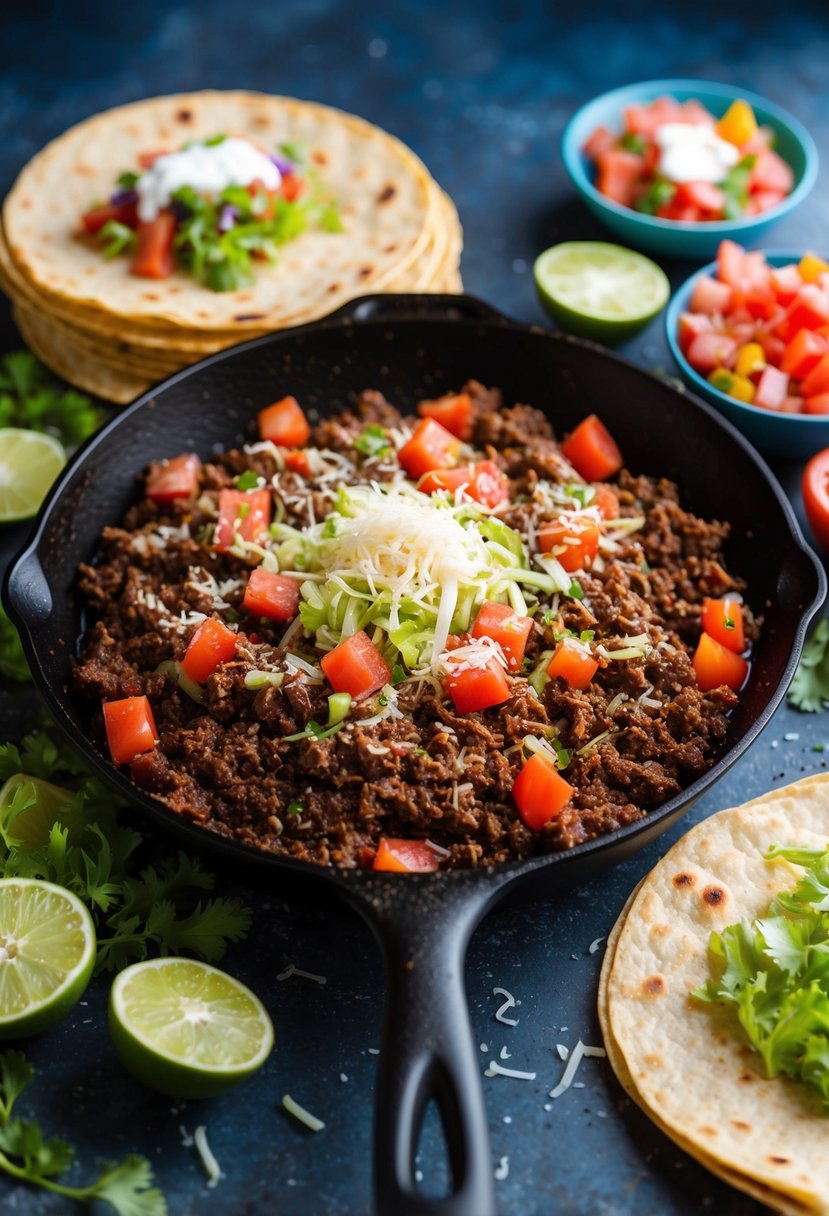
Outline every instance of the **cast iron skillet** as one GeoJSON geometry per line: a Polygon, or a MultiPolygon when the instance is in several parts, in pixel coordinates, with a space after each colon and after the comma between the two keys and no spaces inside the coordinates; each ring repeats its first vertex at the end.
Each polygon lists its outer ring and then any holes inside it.
{"type": "Polygon", "coordinates": [[[209,846],[271,870],[275,882],[290,874],[334,886],[370,923],[385,952],[389,985],[384,1050],[380,1061],[375,1116],[375,1181],[377,1209],[384,1216],[494,1216],[496,1209],[478,1053],[473,1048],[464,994],[463,963],[469,937],[486,910],[519,882],[554,892],[639,849],[670,825],[739,758],[767,723],[794,674],[808,624],[824,599],[826,579],[814,555],[805,547],[791,508],[766,466],[740,435],[708,406],[595,346],[514,323],[472,297],[375,296],[353,302],[324,321],[269,336],[208,359],[147,393],[90,440],[67,468],[41,513],[34,536],[8,573],[6,592],[9,613],[19,629],[36,681],[56,721],[91,767],[159,824],[186,836],[195,848],[209,846]],[[679,484],[684,504],[702,515],[730,520],[729,565],[748,579],[750,604],[766,618],[748,684],[735,711],[727,746],[710,772],[644,820],[569,851],[485,870],[406,878],[315,866],[271,857],[189,825],[130,783],[89,741],[84,712],[66,689],[81,624],[73,586],[78,563],[93,556],[103,527],[118,521],[136,495],[136,478],[151,460],[195,449],[204,458],[249,436],[255,412],[288,391],[319,415],[342,408],[363,388],[377,387],[393,401],[407,404],[460,386],[469,376],[503,388],[506,401],[525,401],[547,410],[559,435],[595,409],[617,437],[632,471],[668,476],[679,484]],[[452,1194],[437,1202],[418,1195],[413,1163],[422,1115],[430,1098],[440,1110],[452,1165],[452,1194]]]}

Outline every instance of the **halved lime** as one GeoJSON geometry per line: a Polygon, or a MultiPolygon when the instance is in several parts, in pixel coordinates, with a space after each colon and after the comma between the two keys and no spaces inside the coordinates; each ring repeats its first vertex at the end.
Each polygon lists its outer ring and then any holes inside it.
{"type": "Polygon", "coordinates": [[[112,986],[109,1005],[109,1028],[117,1051],[126,1068],[149,1087],[180,1099],[215,1096],[244,1079],[265,1063],[273,1045],[273,1026],[263,1005],[250,990],[234,978],[209,964],[182,958],[162,958],[137,963],[120,972],[112,986]]]}
{"type": "Polygon", "coordinates": [[[28,518],[36,514],[54,480],[66,464],[66,453],[60,442],[49,434],[18,428],[1,428],[0,433],[0,522],[8,522],[28,518]]]}
{"type": "Polygon", "coordinates": [[[632,336],[662,310],[670,295],[669,281],[661,268],[648,258],[629,249],[607,242],[573,241],[554,245],[539,255],[534,264],[535,282],[543,307],[563,330],[610,344],[622,341],[632,336]]]}
{"type": "Polygon", "coordinates": [[[46,881],[21,878],[0,879],[0,1039],[18,1038],[36,1033],[57,1022],[77,1004],[87,987],[96,957],[96,936],[91,916],[85,905],[70,891],[46,881]]]}

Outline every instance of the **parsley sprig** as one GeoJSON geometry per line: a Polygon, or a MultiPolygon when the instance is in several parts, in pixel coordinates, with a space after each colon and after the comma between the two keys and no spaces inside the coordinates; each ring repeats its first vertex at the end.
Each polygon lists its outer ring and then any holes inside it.
{"type": "Polygon", "coordinates": [[[819,623],[812,637],[804,648],[800,662],[788,692],[788,702],[795,708],[804,712],[819,712],[829,701],[829,619],[824,618],[819,623]]]}
{"type": "Polygon", "coordinates": [[[698,1000],[732,1006],[749,1041],[760,1054],[768,1077],[784,1074],[821,1094],[825,1111],[829,1112],[829,851],[773,846],[766,855],[767,860],[781,859],[805,869],[795,888],[774,898],[765,916],[748,923],[738,923],[710,936],[709,953],[713,968],[719,975],[693,994],[698,1000]]]}
{"type": "Polygon", "coordinates": [[[77,894],[89,907],[97,926],[98,950],[96,970],[116,970],[154,954],[190,953],[212,963],[222,958],[229,943],[239,941],[248,931],[252,915],[237,899],[207,896],[214,886],[214,875],[202,868],[200,862],[181,852],[147,860],[143,835],[123,821],[123,807],[46,728],[27,737],[19,748],[13,744],[0,745],[0,783],[20,773],[36,780],[16,782],[13,795],[0,800],[0,876],[39,878],[58,883],[77,894]],[[53,823],[32,842],[30,830],[19,836],[14,824],[43,797],[38,780],[64,786],[62,804],[53,823]]]}
{"type": "Polygon", "coordinates": [[[69,1186],[58,1180],[74,1162],[75,1150],[71,1144],[56,1136],[45,1137],[39,1123],[33,1119],[24,1119],[14,1114],[15,1105],[34,1077],[34,1069],[21,1052],[6,1049],[0,1056],[0,1170],[17,1179],[86,1204],[105,1200],[119,1216],[166,1216],[168,1209],[163,1193],[154,1185],[152,1166],[144,1157],[130,1155],[119,1164],[106,1166],[96,1180],[84,1187],[69,1186]]]}
{"type": "Polygon", "coordinates": [[[56,435],[67,448],[79,445],[97,429],[103,420],[105,414],[87,396],[62,384],[26,349],[4,355],[0,360],[0,427],[14,427],[27,428],[56,435]]]}

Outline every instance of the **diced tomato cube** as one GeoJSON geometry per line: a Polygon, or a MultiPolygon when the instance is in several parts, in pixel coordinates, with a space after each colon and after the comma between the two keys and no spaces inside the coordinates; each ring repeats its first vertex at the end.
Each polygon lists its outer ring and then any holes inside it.
{"type": "Polygon", "coordinates": [[[195,453],[188,453],[152,464],[146,479],[146,497],[157,503],[168,503],[179,498],[190,498],[195,496],[198,490],[198,477],[201,466],[200,458],[195,453]]]}
{"type": "Polygon", "coordinates": [[[504,669],[496,659],[491,660],[483,667],[466,667],[462,658],[454,664],[451,655],[446,665],[445,687],[459,713],[477,712],[502,703],[510,698],[510,685],[504,669]]]}
{"type": "Polygon", "coordinates": [[[82,215],[82,223],[85,231],[92,235],[98,234],[108,222],[114,221],[134,229],[137,224],[137,203],[122,204],[106,203],[92,208],[82,215]]]}
{"type": "Polygon", "coordinates": [[[798,265],[794,264],[790,264],[780,267],[772,267],[771,272],[771,285],[780,303],[786,307],[794,299],[803,284],[798,265]]]}
{"type": "Polygon", "coordinates": [[[452,434],[464,441],[471,440],[473,425],[473,409],[471,397],[466,392],[457,394],[449,394],[435,400],[424,400],[418,403],[417,411],[420,416],[433,418],[452,434]]]}
{"type": "Polygon", "coordinates": [[[132,275],[156,279],[165,279],[172,274],[174,266],[173,243],[176,231],[176,219],[172,212],[163,210],[151,222],[138,221],[136,229],[137,240],[130,267],[132,275]]]}
{"type": "Polygon", "coordinates": [[[224,488],[220,493],[219,502],[219,512],[214,541],[217,550],[223,551],[233,546],[236,532],[246,541],[258,542],[270,523],[272,504],[270,491],[266,489],[246,492],[224,488]]]}
{"type": "Polygon", "coordinates": [[[795,414],[805,412],[804,408],[804,399],[799,396],[789,394],[780,409],[780,413],[788,413],[795,414]]]}
{"type": "Polygon", "coordinates": [[[801,328],[816,330],[829,323],[829,293],[816,284],[805,284],[790,304],[782,321],[775,329],[775,333],[786,342],[790,342],[801,328]]]}
{"type": "Polygon", "coordinates": [[[804,397],[808,398],[829,392],[829,355],[824,355],[817,364],[803,380],[800,389],[804,397]]]}
{"type": "Polygon", "coordinates": [[[464,491],[471,499],[491,508],[495,508],[509,498],[509,481],[493,461],[482,461],[473,466],[464,466],[452,469],[435,469],[425,474],[418,482],[418,488],[422,493],[432,494],[442,490],[453,494],[463,486],[464,491]]]}
{"type": "Polygon", "coordinates": [[[335,692],[349,693],[356,702],[378,691],[391,680],[392,672],[382,655],[365,632],[361,630],[341,643],[320,660],[321,667],[335,692]]]}
{"type": "Polygon", "coordinates": [[[414,480],[435,469],[453,468],[457,463],[460,447],[459,439],[433,418],[424,418],[416,427],[410,439],[398,452],[398,461],[406,473],[414,480]]]}
{"type": "Polygon", "coordinates": [[[776,367],[769,365],[762,372],[757,383],[753,404],[759,407],[774,410],[780,410],[788,395],[789,381],[788,375],[776,367]]]}
{"type": "Polygon", "coordinates": [[[786,346],[780,366],[782,371],[797,379],[802,379],[809,374],[829,351],[829,342],[813,331],[803,329],[799,331],[786,346]]]}
{"type": "Polygon", "coordinates": [[[721,216],[725,206],[725,196],[722,190],[714,183],[702,181],[681,182],[677,187],[675,198],[682,204],[695,207],[707,216],[721,216]]]}
{"type": "Polygon", "coordinates": [[[783,192],[765,190],[749,195],[745,205],[745,214],[748,216],[761,214],[778,206],[787,196],[783,192]]]}
{"type": "Polygon", "coordinates": [[[107,740],[112,760],[116,765],[127,764],[137,756],[153,749],[158,741],[158,735],[151,707],[146,696],[135,696],[102,704],[107,740]]]}
{"type": "Polygon", "coordinates": [[[312,473],[309,454],[306,450],[289,450],[283,453],[283,457],[285,468],[307,479],[311,477],[312,473]]]}
{"type": "Polygon", "coordinates": [[[715,120],[713,116],[699,100],[692,98],[683,102],[680,107],[681,116],[674,120],[686,123],[690,125],[696,125],[715,126],[715,120]]]}
{"type": "Polygon", "coordinates": [[[296,617],[299,606],[299,584],[296,579],[263,569],[259,567],[251,573],[243,598],[243,608],[254,615],[280,622],[292,620],[296,617]]]}
{"type": "Polygon", "coordinates": [[[617,444],[604,425],[594,413],[582,420],[572,432],[561,444],[561,450],[567,460],[586,481],[593,482],[606,480],[622,468],[623,459],[617,444]]]}
{"type": "Polygon", "coordinates": [[[423,873],[436,871],[439,867],[439,857],[435,850],[424,841],[385,837],[380,837],[372,868],[377,871],[404,873],[423,873]]]}
{"type": "Polygon", "coordinates": [[[683,352],[687,352],[688,348],[695,337],[702,333],[712,333],[713,326],[710,316],[702,313],[689,313],[680,314],[679,325],[679,345],[683,352]]]}
{"type": "Polygon", "coordinates": [[[699,689],[704,692],[728,685],[734,692],[739,692],[745,682],[749,668],[746,660],[703,632],[692,660],[699,689]]]}
{"type": "Polygon", "coordinates": [[[701,275],[696,281],[690,304],[691,311],[696,314],[701,313],[711,315],[728,313],[731,304],[733,291],[729,285],[709,276],[701,275]]]}
{"type": "Polygon", "coordinates": [[[829,391],[823,393],[806,397],[803,403],[803,412],[812,415],[822,415],[829,414],[829,391]]]}
{"type": "Polygon", "coordinates": [[[734,287],[742,286],[743,276],[743,267],[746,254],[740,245],[730,240],[723,240],[720,244],[717,255],[717,269],[718,277],[722,282],[734,287]]]}
{"type": "Polygon", "coordinates": [[[507,660],[509,670],[516,671],[521,667],[528,638],[534,625],[531,618],[517,614],[510,605],[485,600],[477,614],[471,632],[473,638],[488,637],[499,644],[507,660]]]}
{"type": "Polygon", "coordinates": [[[293,172],[288,173],[283,173],[280,185],[279,194],[288,202],[292,202],[296,200],[303,191],[305,184],[304,179],[299,175],[293,172]]]}
{"type": "Polygon", "coordinates": [[[591,565],[598,551],[600,532],[598,524],[589,516],[571,515],[541,525],[537,534],[538,549],[542,553],[552,553],[568,573],[587,568],[591,565]]]}
{"type": "Polygon", "coordinates": [[[753,318],[768,321],[777,315],[779,307],[776,295],[770,286],[754,286],[744,293],[743,300],[744,308],[753,318]]]}
{"type": "Polygon", "coordinates": [[[794,176],[793,171],[786,161],[770,148],[766,148],[757,153],[757,159],[749,174],[748,184],[750,192],[771,191],[778,192],[785,196],[791,193],[794,185],[794,176]]]}
{"type": "Polygon", "coordinates": [[[764,350],[768,363],[778,366],[782,359],[785,348],[785,344],[782,339],[778,337],[772,332],[761,330],[756,334],[757,340],[764,350]]]}
{"type": "Polygon", "coordinates": [[[310,436],[310,426],[303,410],[293,396],[286,396],[258,413],[258,423],[260,438],[264,441],[270,441],[278,445],[290,448],[301,447],[307,443],[310,436]]]}
{"type": "Polygon", "coordinates": [[[727,335],[713,332],[698,335],[691,343],[686,353],[688,361],[696,370],[707,373],[719,367],[733,368],[736,358],[738,341],[727,335]]]}
{"type": "Polygon", "coordinates": [[[706,598],[703,602],[702,625],[704,631],[723,646],[737,654],[741,654],[746,650],[742,607],[739,601],[728,597],[721,599],[706,598]]]}
{"type": "Polygon", "coordinates": [[[574,638],[564,638],[558,645],[547,667],[547,673],[551,678],[560,677],[572,688],[581,690],[587,688],[591,682],[599,665],[592,655],[588,646],[574,638]]]}
{"type": "Polygon", "coordinates": [[[586,141],[582,150],[584,155],[590,159],[595,161],[599,156],[615,147],[618,137],[605,126],[599,125],[591,134],[586,141]]]}
{"type": "Polygon", "coordinates": [[[221,663],[232,661],[235,654],[238,636],[222,622],[215,618],[207,618],[197,628],[191,639],[181,665],[181,670],[191,679],[199,684],[207,679],[221,663]]]}
{"type": "Polygon", "coordinates": [[[536,751],[527,761],[516,778],[513,788],[513,796],[520,815],[526,826],[533,830],[540,830],[548,822],[558,817],[561,811],[573,796],[574,788],[558,773],[554,759],[536,751]]]}
{"type": "Polygon", "coordinates": [[[598,509],[603,519],[608,520],[617,518],[620,513],[620,505],[618,496],[612,488],[605,484],[600,484],[595,487],[595,495],[591,504],[598,509]]]}
{"type": "Polygon", "coordinates": [[[637,187],[643,174],[643,158],[638,154],[621,149],[612,149],[600,155],[597,162],[598,170],[596,185],[598,190],[602,195],[623,206],[631,207],[635,200],[637,187]]]}

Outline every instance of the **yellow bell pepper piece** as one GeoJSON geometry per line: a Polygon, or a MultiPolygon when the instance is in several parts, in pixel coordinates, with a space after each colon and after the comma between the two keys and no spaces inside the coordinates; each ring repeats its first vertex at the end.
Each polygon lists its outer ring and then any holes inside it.
{"type": "Polygon", "coordinates": [[[741,377],[746,378],[757,372],[762,371],[766,365],[766,359],[763,347],[758,343],[747,343],[738,350],[735,368],[736,374],[741,377]]]}
{"type": "Polygon", "coordinates": [[[817,283],[820,275],[829,271],[829,264],[825,260],[810,252],[806,252],[798,265],[801,277],[805,283],[817,283]]]}
{"type": "Polygon", "coordinates": [[[716,130],[720,138],[740,147],[750,140],[757,132],[758,126],[754,113],[750,105],[744,99],[736,99],[716,125],[716,130]]]}
{"type": "Polygon", "coordinates": [[[724,368],[717,368],[709,374],[708,379],[712,386],[742,402],[749,403],[753,401],[755,390],[754,384],[744,376],[736,374],[724,368]]]}

